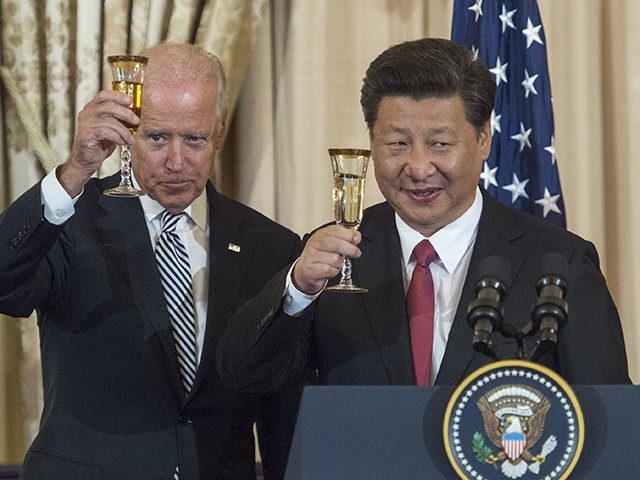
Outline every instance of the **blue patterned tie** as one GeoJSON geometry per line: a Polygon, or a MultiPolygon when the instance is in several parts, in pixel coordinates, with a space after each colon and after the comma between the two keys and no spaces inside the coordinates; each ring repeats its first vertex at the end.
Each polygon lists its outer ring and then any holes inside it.
{"type": "MultiPolygon", "coordinates": [[[[157,263],[161,278],[161,282],[169,313],[179,362],[181,377],[185,395],[189,393],[194,381],[197,367],[195,318],[194,300],[191,273],[188,255],[185,246],[175,231],[177,223],[184,213],[174,214],[164,210],[161,217],[161,231],[155,249],[157,263]]],[[[175,467],[174,480],[179,480],[179,466],[175,467]]]]}
{"type": "Polygon", "coordinates": [[[161,232],[156,244],[155,253],[165,298],[170,316],[173,333],[175,341],[182,382],[185,394],[189,393],[195,378],[197,362],[196,345],[195,312],[191,273],[188,255],[185,246],[175,231],[177,224],[183,213],[173,214],[165,210],[162,214],[161,221],[161,232]]]}

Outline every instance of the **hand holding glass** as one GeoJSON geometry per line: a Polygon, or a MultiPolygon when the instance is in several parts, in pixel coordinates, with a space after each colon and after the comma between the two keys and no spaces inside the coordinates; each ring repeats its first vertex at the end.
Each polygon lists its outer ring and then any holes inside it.
{"type": "MultiPolygon", "coordinates": [[[[362,220],[366,171],[370,155],[370,150],[352,149],[328,149],[332,164],[334,181],[333,196],[334,215],[336,223],[341,226],[354,230],[358,228],[362,220]]],[[[368,289],[354,285],[351,276],[352,269],[351,260],[344,255],[340,283],[324,289],[328,291],[363,293],[368,289]]]]}
{"type": "MultiPolygon", "coordinates": [[[[139,117],[141,110],[142,86],[143,85],[144,73],[147,63],[147,58],[140,56],[119,55],[106,57],[110,66],[113,79],[112,84],[112,90],[122,92],[132,97],[132,103],[130,107],[139,117]]],[[[136,197],[146,194],[141,190],[133,187],[131,180],[131,155],[128,145],[121,145],[121,180],[119,186],[104,191],[104,195],[124,197],[136,197]]],[[[129,126],[130,133],[136,133],[137,127],[135,126],[129,126]]]]}

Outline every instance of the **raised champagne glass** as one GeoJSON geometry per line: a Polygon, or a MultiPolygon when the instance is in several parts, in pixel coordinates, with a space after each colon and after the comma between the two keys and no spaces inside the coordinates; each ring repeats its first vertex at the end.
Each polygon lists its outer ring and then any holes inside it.
{"type": "MultiPolygon", "coordinates": [[[[360,149],[342,149],[329,149],[333,172],[333,202],[335,222],[339,225],[356,231],[362,220],[366,171],[371,151],[360,149]]],[[[343,256],[340,282],[324,289],[328,291],[363,293],[368,289],[354,285],[352,278],[352,268],[351,261],[347,256],[343,256]]]]}
{"type": "MultiPolygon", "coordinates": [[[[142,56],[122,55],[106,57],[111,70],[112,78],[112,90],[125,93],[132,97],[132,102],[130,107],[139,117],[141,108],[142,89],[145,69],[147,64],[147,58],[142,56]]],[[[129,147],[127,144],[121,146],[121,180],[118,186],[104,191],[104,195],[123,197],[137,197],[145,194],[145,192],[134,187],[131,182],[131,155],[129,147]]],[[[128,127],[131,133],[135,134],[137,127],[132,125],[128,127]]]]}

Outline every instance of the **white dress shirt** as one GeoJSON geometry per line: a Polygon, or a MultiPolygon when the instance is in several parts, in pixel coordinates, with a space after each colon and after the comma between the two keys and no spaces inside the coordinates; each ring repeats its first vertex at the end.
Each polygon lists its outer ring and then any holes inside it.
{"type": "MultiPolygon", "coordinates": [[[[434,325],[434,342],[432,354],[432,382],[436,379],[443,358],[448,338],[461,295],[477,233],[483,202],[482,195],[478,187],[474,201],[470,208],[457,219],[428,238],[439,257],[430,265],[434,286],[435,302],[434,325]]],[[[413,248],[426,237],[409,226],[396,214],[395,219],[402,250],[402,266],[405,295],[407,292],[416,262],[413,256],[413,248]]],[[[288,274],[284,294],[284,310],[288,315],[297,316],[321,294],[307,295],[296,289],[291,280],[293,265],[288,274]]]]}
{"type": "MultiPolygon", "coordinates": [[[[197,357],[199,362],[201,357],[205,333],[207,313],[209,277],[208,261],[209,239],[210,233],[208,204],[205,190],[185,211],[186,215],[181,218],[176,227],[176,232],[184,244],[187,250],[191,269],[196,315],[197,357]]],[[[41,184],[41,194],[44,207],[44,218],[50,222],[58,225],[67,221],[75,212],[74,205],[82,193],[72,199],[58,181],[54,170],[45,177],[41,184]]],[[[151,243],[155,247],[160,231],[160,217],[164,208],[156,201],[146,195],[139,197],[144,213],[151,243]]],[[[132,174],[132,180],[137,187],[135,180],[132,174]]],[[[125,201],[137,201],[133,198],[125,201]]]]}
{"type": "Polygon", "coordinates": [[[430,241],[439,257],[430,264],[434,287],[435,306],[434,319],[434,341],[432,353],[432,364],[431,379],[433,383],[440,368],[451,328],[461,295],[476,237],[483,201],[481,192],[477,187],[475,200],[470,208],[457,219],[439,230],[428,238],[409,227],[396,213],[395,217],[402,250],[402,263],[405,295],[407,292],[416,262],[413,256],[413,249],[421,241],[426,238],[430,241]]]}
{"type": "MultiPolygon", "coordinates": [[[[204,190],[201,195],[194,200],[192,204],[184,210],[185,214],[178,221],[175,231],[187,249],[191,271],[195,306],[196,324],[197,361],[200,362],[204,340],[207,315],[209,276],[208,260],[209,236],[208,204],[204,190]]],[[[161,229],[161,215],[165,208],[147,195],[139,197],[144,213],[152,244],[155,248],[161,229]]]]}

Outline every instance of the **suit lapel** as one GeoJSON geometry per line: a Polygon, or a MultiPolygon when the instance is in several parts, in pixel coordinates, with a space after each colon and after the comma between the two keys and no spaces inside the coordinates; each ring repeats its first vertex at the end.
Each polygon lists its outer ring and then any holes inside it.
{"type": "Polygon", "coordinates": [[[142,207],[138,199],[119,199],[103,196],[98,199],[98,205],[105,211],[105,215],[96,217],[93,224],[106,252],[124,279],[131,287],[136,303],[140,305],[160,341],[168,359],[170,377],[177,393],[182,396],[182,389],[177,358],[170,320],[162,291],[161,282],[142,207]]]}
{"type": "Polygon", "coordinates": [[[196,391],[203,378],[214,368],[216,347],[233,312],[241,286],[241,282],[250,264],[255,246],[255,238],[241,231],[240,226],[244,220],[242,213],[218,194],[210,182],[207,186],[207,196],[209,204],[209,224],[210,228],[209,251],[209,284],[206,329],[202,355],[192,392],[196,391]]]}
{"type": "Polygon", "coordinates": [[[513,278],[524,262],[524,253],[512,245],[512,241],[521,236],[523,232],[509,208],[500,204],[483,190],[483,208],[479,224],[478,231],[462,293],[448,339],[444,357],[436,380],[437,384],[457,384],[468,374],[472,363],[480,354],[475,352],[472,345],[473,333],[467,322],[467,306],[475,297],[475,285],[480,279],[480,267],[484,258],[491,255],[496,255],[506,260],[510,266],[513,278]]]}
{"type": "Polygon", "coordinates": [[[361,226],[363,238],[361,245],[362,256],[354,261],[354,282],[369,289],[362,297],[367,311],[367,319],[376,341],[381,359],[387,372],[390,383],[404,385],[413,383],[412,364],[401,263],[401,249],[393,210],[388,203],[376,207],[368,221],[361,226]]]}

